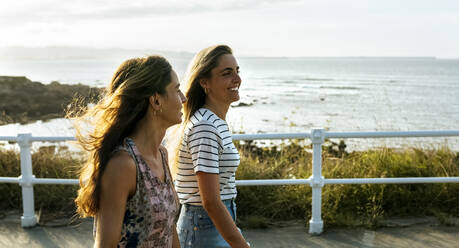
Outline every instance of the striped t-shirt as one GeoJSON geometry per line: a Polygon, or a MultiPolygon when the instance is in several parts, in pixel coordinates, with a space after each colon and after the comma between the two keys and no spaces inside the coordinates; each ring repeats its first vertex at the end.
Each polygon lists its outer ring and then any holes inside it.
{"type": "Polygon", "coordinates": [[[240,162],[240,156],[232,141],[232,137],[227,123],[212,112],[205,108],[201,108],[194,113],[186,125],[178,156],[178,171],[175,184],[177,193],[181,204],[202,205],[196,174],[198,171],[215,174],[219,174],[220,190],[220,196],[222,200],[231,199],[236,197],[237,193],[235,182],[235,173],[240,162]]]}

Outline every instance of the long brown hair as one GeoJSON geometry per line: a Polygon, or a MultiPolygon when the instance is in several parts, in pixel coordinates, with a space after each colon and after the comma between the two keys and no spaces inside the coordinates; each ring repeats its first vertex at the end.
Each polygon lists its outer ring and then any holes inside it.
{"type": "Polygon", "coordinates": [[[90,108],[71,112],[84,114],[74,117],[78,143],[89,153],[88,161],[80,171],[80,188],[75,202],[77,206],[77,212],[81,217],[93,216],[98,213],[101,187],[101,178],[114,149],[123,143],[124,138],[130,135],[136,128],[137,123],[144,117],[147,112],[149,104],[149,97],[155,94],[166,95],[166,87],[171,81],[172,67],[166,59],[160,56],[148,56],[150,57],[129,59],[121,64],[113,75],[110,85],[106,88],[105,95],[96,105],[90,108]]]}
{"type": "Polygon", "coordinates": [[[216,45],[204,49],[199,52],[193,59],[189,64],[185,84],[185,95],[188,100],[184,106],[184,110],[185,122],[187,122],[195,112],[205,104],[206,95],[204,90],[200,84],[200,80],[205,79],[209,79],[211,76],[211,72],[218,64],[220,57],[227,54],[232,54],[232,51],[230,47],[225,45],[216,45]]]}
{"type": "Polygon", "coordinates": [[[178,152],[183,136],[184,127],[196,111],[205,104],[206,95],[204,90],[200,84],[200,80],[205,79],[209,79],[211,76],[211,71],[218,66],[219,60],[223,55],[232,54],[232,49],[226,45],[216,45],[204,49],[197,53],[189,65],[187,71],[184,84],[185,84],[185,90],[184,90],[187,101],[184,105],[183,111],[185,117],[184,122],[168,135],[168,136],[173,138],[168,141],[168,149],[176,152],[170,152],[171,156],[169,160],[172,161],[172,169],[175,175],[178,165],[178,152]]]}

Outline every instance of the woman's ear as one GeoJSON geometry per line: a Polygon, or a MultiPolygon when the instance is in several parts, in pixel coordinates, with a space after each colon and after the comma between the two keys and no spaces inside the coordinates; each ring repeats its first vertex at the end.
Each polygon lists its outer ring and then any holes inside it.
{"type": "Polygon", "coordinates": [[[149,102],[152,108],[156,111],[161,109],[161,100],[158,93],[155,93],[155,94],[149,97],[149,102]]]}
{"type": "Polygon", "coordinates": [[[209,88],[208,87],[208,80],[203,78],[199,80],[199,83],[203,89],[209,88]]]}

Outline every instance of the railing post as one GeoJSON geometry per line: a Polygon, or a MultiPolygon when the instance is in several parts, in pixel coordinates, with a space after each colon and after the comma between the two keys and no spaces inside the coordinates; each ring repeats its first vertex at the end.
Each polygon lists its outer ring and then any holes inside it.
{"type": "Polygon", "coordinates": [[[311,139],[313,147],[312,168],[312,175],[310,178],[310,185],[312,188],[312,217],[309,223],[309,234],[321,234],[323,230],[323,222],[321,218],[322,187],[324,186],[324,179],[322,176],[322,146],[324,142],[325,133],[323,129],[313,129],[311,132],[311,139]]]}
{"type": "Polygon", "coordinates": [[[23,214],[21,218],[21,227],[32,227],[36,225],[37,219],[34,210],[34,201],[33,180],[35,177],[32,170],[31,144],[31,139],[32,135],[30,132],[25,134],[18,134],[18,139],[17,139],[20,149],[20,161],[21,169],[20,184],[22,188],[23,214]]]}

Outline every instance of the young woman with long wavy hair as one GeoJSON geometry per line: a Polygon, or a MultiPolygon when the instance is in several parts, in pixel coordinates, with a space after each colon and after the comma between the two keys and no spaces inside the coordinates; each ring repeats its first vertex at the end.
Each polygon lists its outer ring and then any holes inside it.
{"type": "Polygon", "coordinates": [[[179,247],[176,229],[176,223],[179,207],[167,161],[167,151],[161,144],[167,128],[181,122],[182,118],[181,108],[186,99],[180,90],[177,75],[167,60],[159,56],[148,56],[150,57],[130,59],[121,64],[113,76],[104,96],[95,106],[83,110],[83,115],[77,115],[77,140],[89,154],[88,161],[81,171],[80,187],[76,201],[78,213],[83,217],[94,216],[95,247],[179,247]]]}

